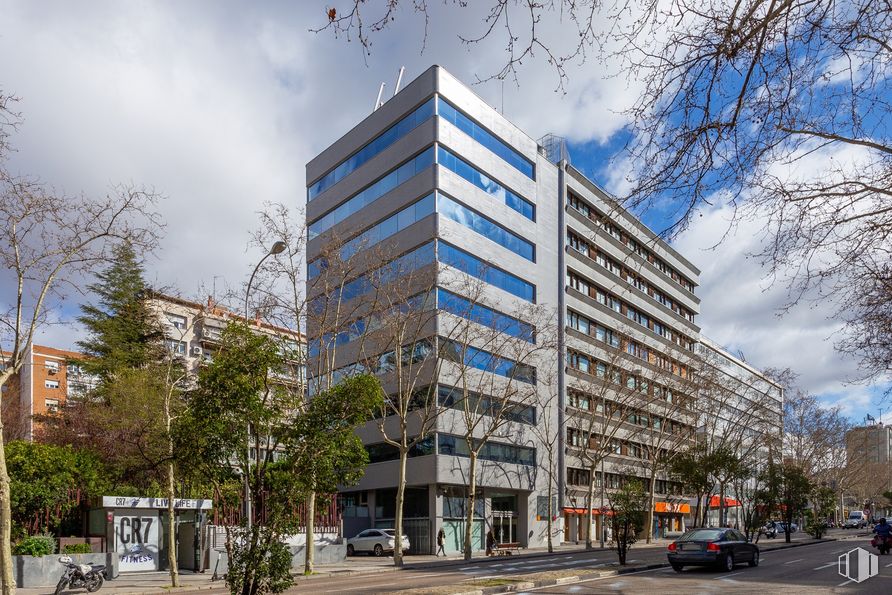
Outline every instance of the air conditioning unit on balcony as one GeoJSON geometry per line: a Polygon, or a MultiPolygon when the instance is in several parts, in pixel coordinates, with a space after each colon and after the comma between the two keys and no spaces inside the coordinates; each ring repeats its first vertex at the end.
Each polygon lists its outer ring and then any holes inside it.
{"type": "Polygon", "coordinates": [[[191,354],[194,356],[201,356],[203,353],[202,348],[198,346],[194,346],[193,348],[192,346],[191,354]]]}

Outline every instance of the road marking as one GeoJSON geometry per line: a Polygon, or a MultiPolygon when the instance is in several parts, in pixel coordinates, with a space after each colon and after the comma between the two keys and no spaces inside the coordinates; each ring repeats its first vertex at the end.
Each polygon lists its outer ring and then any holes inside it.
{"type": "Polygon", "coordinates": [[[846,580],[848,581],[843,582],[838,585],[839,587],[844,586],[855,581],[850,580],[846,580]]]}
{"type": "Polygon", "coordinates": [[[786,565],[788,565],[803,561],[805,559],[795,559],[797,560],[793,560],[783,563],[786,565]]]}
{"type": "MultiPolygon", "coordinates": [[[[814,571],[820,570],[831,567],[834,567],[838,565],[838,562],[833,562],[829,563],[819,567],[813,568],[814,571]]],[[[892,566],[892,564],[889,565],[892,566]]]]}
{"type": "Polygon", "coordinates": [[[892,563],[888,564],[885,567],[887,568],[892,567],[892,563]]]}
{"type": "Polygon", "coordinates": [[[735,576],[741,574],[741,572],[737,572],[732,574],[724,575],[719,577],[715,577],[714,580],[722,580],[732,577],[730,576],[735,576]]]}

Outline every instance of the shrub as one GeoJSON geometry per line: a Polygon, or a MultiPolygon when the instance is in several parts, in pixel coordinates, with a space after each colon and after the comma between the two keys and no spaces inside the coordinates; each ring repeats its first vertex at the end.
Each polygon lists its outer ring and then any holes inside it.
{"type": "Polygon", "coordinates": [[[63,554],[88,554],[92,553],[92,549],[90,543],[79,543],[77,544],[68,544],[64,547],[63,554]]]}
{"type": "Polygon", "coordinates": [[[36,535],[22,539],[13,549],[13,555],[29,555],[38,557],[53,554],[55,551],[55,538],[50,535],[36,535]]]}

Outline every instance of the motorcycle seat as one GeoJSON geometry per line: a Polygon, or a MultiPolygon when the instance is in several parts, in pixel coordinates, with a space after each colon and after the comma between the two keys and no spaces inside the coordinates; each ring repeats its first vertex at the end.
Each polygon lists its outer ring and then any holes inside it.
{"type": "Polygon", "coordinates": [[[105,570],[106,569],[106,565],[96,564],[90,564],[92,570],[97,571],[105,570]]]}

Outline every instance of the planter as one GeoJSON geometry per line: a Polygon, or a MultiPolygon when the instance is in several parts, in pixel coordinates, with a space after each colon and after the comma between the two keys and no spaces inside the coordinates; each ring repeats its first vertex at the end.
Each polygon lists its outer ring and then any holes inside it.
{"type": "MultiPolygon", "coordinates": [[[[38,557],[24,555],[12,556],[13,564],[13,572],[17,587],[22,588],[47,587],[55,587],[65,568],[58,560],[64,554],[54,554],[46,556],[38,557]]],[[[110,580],[118,576],[118,559],[114,553],[98,553],[94,554],[69,554],[75,564],[103,564],[107,566],[107,575],[110,580]]]]}

